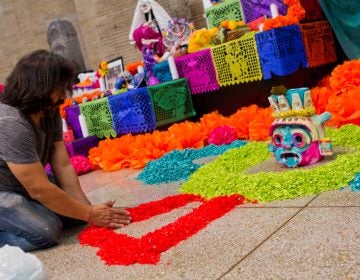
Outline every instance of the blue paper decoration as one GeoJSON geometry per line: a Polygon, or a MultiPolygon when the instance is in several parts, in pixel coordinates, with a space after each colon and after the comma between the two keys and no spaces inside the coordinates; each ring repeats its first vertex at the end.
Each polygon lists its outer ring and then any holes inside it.
{"type": "Polygon", "coordinates": [[[116,132],[118,136],[121,135],[131,133],[142,133],[152,131],[156,128],[156,121],[150,97],[147,89],[148,88],[144,87],[133,90],[128,91],[124,93],[111,96],[108,98],[110,110],[112,115],[113,123],[113,127],[116,132]]]}
{"type": "Polygon", "coordinates": [[[261,65],[264,79],[271,79],[272,74],[280,76],[285,76],[293,73],[301,67],[307,67],[308,65],[306,53],[299,26],[297,24],[285,27],[272,29],[267,31],[261,32],[255,35],[261,65]]]}

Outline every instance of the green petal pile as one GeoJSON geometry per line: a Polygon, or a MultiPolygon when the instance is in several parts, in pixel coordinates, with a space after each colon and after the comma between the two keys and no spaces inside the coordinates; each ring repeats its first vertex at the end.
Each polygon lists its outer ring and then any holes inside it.
{"type": "Polygon", "coordinates": [[[202,167],[195,172],[186,183],[183,184],[180,191],[186,193],[198,194],[207,198],[211,198],[223,195],[240,194],[250,199],[256,199],[261,202],[290,199],[302,196],[317,194],[326,191],[346,187],[360,169],[360,126],[346,125],[339,129],[327,129],[328,135],[333,142],[334,146],[339,146],[349,148],[347,153],[338,155],[334,160],[312,168],[303,168],[287,169],[282,172],[260,172],[253,174],[245,172],[249,169],[269,159],[271,155],[268,151],[266,143],[260,142],[255,142],[249,143],[241,148],[233,149],[227,152],[214,161],[202,167]]]}

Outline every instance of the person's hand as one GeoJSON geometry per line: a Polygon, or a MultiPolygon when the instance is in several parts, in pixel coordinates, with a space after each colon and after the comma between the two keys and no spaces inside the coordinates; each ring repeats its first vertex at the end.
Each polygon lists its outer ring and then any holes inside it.
{"type": "Polygon", "coordinates": [[[119,228],[130,223],[131,219],[129,215],[129,212],[123,209],[119,208],[113,208],[115,201],[108,201],[108,202],[101,204],[93,206],[90,214],[90,218],[89,222],[97,226],[102,226],[112,228],[119,228]]]}

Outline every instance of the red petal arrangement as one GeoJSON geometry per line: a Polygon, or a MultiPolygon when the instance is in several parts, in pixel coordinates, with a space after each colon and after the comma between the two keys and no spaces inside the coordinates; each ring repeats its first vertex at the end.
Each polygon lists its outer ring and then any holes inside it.
{"type": "Polygon", "coordinates": [[[206,201],[198,195],[188,194],[180,194],[178,195],[170,196],[163,199],[159,201],[154,201],[142,204],[134,208],[128,208],[127,211],[129,212],[133,222],[138,222],[149,219],[154,216],[166,213],[174,209],[176,209],[186,205],[191,202],[195,202],[197,201],[202,202],[206,201]]]}
{"type": "Polygon", "coordinates": [[[192,210],[192,212],[181,217],[174,222],[147,234],[139,238],[132,237],[125,234],[119,234],[108,228],[91,226],[79,234],[80,244],[87,245],[99,248],[97,255],[108,265],[131,265],[136,263],[143,264],[157,264],[160,260],[161,253],[194,235],[213,221],[222,216],[231,210],[236,206],[250,201],[240,195],[223,196],[204,201],[200,196],[184,194],[171,196],[158,201],[143,204],[131,209],[127,209],[131,214],[133,222],[140,222],[156,215],[162,214],[185,205],[191,202],[200,201],[204,202],[199,207],[192,210]]]}

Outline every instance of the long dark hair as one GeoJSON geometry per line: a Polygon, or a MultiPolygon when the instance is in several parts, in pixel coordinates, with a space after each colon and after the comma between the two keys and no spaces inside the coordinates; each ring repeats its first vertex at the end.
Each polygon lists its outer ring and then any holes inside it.
{"type": "Polygon", "coordinates": [[[0,102],[17,108],[24,114],[28,116],[35,113],[45,110],[51,105],[50,95],[56,90],[67,90],[65,86],[71,87],[74,74],[72,64],[63,57],[45,50],[37,50],[24,56],[20,59],[11,73],[6,80],[4,92],[0,93],[0,102]]]}
{"type": "Polygon", "coordinates": [[[144,14],[146,22],[148,22],[150,18],[155,22],[157,31],[160,34],[162,34],[162,32],[158,23],[155,16],[152,8],[151,7],[150,11],[144,14]]]}

